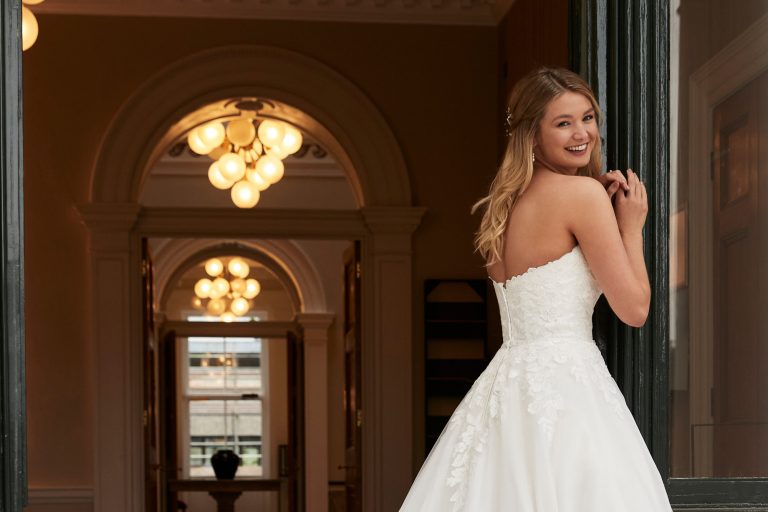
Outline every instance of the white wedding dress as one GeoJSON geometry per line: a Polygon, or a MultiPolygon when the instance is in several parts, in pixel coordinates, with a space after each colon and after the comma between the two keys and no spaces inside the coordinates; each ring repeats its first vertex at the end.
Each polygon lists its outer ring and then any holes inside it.
{"type": "Polygon", "coordinates": [[[503,344],[457,408],[427,458],[399,511],[404,512],[671,512],[664,485],[633,418],[592,337],[592,316],[595,303],[602,293],[578,245],[563,256],[540,267],[535,267],[503,283],[493,282],[502,318],[503,344]]]}

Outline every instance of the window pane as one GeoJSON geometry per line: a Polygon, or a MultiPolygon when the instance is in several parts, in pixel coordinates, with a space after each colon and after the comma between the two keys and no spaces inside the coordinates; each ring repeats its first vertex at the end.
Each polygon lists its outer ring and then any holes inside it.
{"type": "Polygon", "coordinates": [[[768,3],[764,0],[742,0],[737,7],[729,0],[673,0],[670,4],[671,50],[670,73],[671,138],[670,297],[671,469],[672,477],[768,477],[768,277],[768,58],[768,49],[759,36],[768,31],[768,3]]]}

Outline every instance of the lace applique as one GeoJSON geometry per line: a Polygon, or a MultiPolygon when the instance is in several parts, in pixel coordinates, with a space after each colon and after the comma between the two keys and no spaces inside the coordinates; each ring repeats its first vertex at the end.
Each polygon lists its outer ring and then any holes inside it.
{"type": "Polygon", "coordinates": [[[619,415],[627,413],[623,398],[605,365],[598,349],[591,339],[591,318],[595,302],[601,293],[578,246],[562,257],[495,286],[501,314],[505,343],[459,405],[448,424],[447,430],[461,429],[453,449],[447,485],[453,489],[450,500],[454,512],[462,510],[465,504],[470,477],[477,455],[485,451],[490,425],[505,412],[509,402],[507,392],[511,385],[518,386],[525,403],[527,412],[535,418],[545,440],[552,441],[560,412],[567,406],[560,389],[563,385],[562,376],[570,377],[572,381],[598,389],[608,404],[619,415]]]}

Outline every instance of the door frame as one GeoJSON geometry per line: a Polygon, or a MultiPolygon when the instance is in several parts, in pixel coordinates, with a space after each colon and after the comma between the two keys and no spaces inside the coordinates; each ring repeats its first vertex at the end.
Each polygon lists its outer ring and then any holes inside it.
{"type": "Polygon", "coordinates": [[[0,444],[2,448],[0,459],[0,472],[3,476],[0,492],[0,509],[13,512],[20,511],[27,501],[26,419],[24,291],[23,154],[22,97],[21,0],[4,0],[0,5],[0,37],[2,41],[2,59],[0,113],[2,120],[0,127],[0,186],[2,206],[0,210],[0,243],[2,247],[2,261],[0,265],[0,278],[3,284],[3,292],[0,298],[2,337],[0,352],[0,418],[0,444]]]}
{"type": "MultiPolygon", "coordinates": [[[[293,238],[362,240],[362,354],[363,394],[366,400],[363,424],[363,483],[364,509],[374,512],[390,510],[390,504],[400,500],[409,485],[413,439],[411,372],[402,370],[411,363],[412,323],[411,238],[425,210],[420,207],[364,207],[358,210],[256,210],[245,216],[233,209],[145,209],[135,204],[108,203],[81,205],[80,213],[89,231],[91,250],[93,318],[97,404],[95,455],[98,469],[94,484],[94,508],[139,512],[144,500],[143,478],[142,399],[141,387],[143,376],[140,330],[141,315],[140,240],[144,237],[183,238],[293,238]]],[[[307,501],[309,512],[326,510],[327,500],[307,501]]]]}

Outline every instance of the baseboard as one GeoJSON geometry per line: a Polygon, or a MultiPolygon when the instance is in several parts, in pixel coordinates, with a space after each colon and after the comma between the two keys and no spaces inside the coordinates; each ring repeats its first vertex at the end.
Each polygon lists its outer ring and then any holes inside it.
{"type": "Polygon", "coordinates": [[[93,505],[94,497],[94,492],[92,488],[82,487],[66,488],[30,488],[28,491],[28,505],[81,504],[86,504],[93,505]]]}

